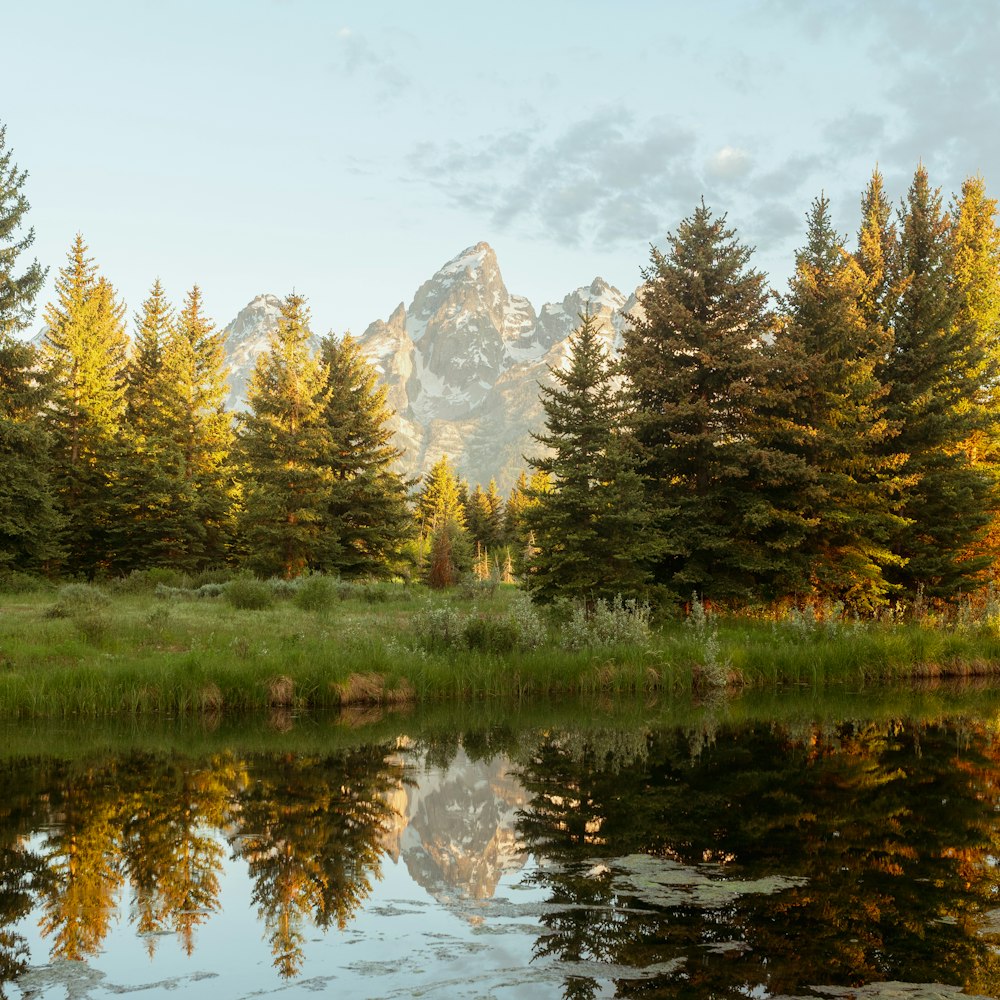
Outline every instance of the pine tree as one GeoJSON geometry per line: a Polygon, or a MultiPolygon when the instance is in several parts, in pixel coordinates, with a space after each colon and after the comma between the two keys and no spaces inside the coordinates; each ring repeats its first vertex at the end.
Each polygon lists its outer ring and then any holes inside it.
{"type": "Polygon", "coordinates": [[[406,498],[411,483],[394,470],[403,453],[393,443],[386,388],[377,386],[377,374],[364,357],[357,342],[348,335],[339,341],[328,335],[320,343],[320,357],[326,371],[327,402],[323,413],[330,444],[326,459],[333,476],[331,497],[327,513],[329,528],[339,538],[340,548],[330,566],[346,577],[386,576],[399,561],[402,547],[412,533],[412,520],[406,498]]]}
{"type": "Polygon", "coordinates": [[[778,335],[775,352],[786,368],[800,373],[787,415],[794,432],[785,445],[804,459],[808,472],[801,482],[801,511],[809,527],[795,552],[805,560],[811,592],[822,599],[840,600],[857,609],[869,611],[885,601],[888,588],[882,568],[899,563],[890,550],[890,540],[905,524],[896,514],[900,484],[896,473],[904,457],[892,454],[886,446],[895,434],[885,418],[885,391],[875,374],[892,341],[876,318],[870,282],[858,259],[848,254],[830,222],[828,200],[822,196],[816,200],[808,218],[807,245],[797,254],[796,270],[786,302],[787,322],[778,335]]]}
{"type": "Polygon", "coordinates": [[[61,554],[58,542],[62,526],[50,477],[50,440],[42,414],[51,400],[51,385],[45,372],[39,369],[38,352],[31,345],[5,333],[0,333],[0,570],[43,571],[61,554]]]}
{"type": "Polygon", "coordinates": [[[974,396],[963,401],[961,407],[971,419],[973,427],[963,447],[972,468],[987,476],[990,484],[988,505],[991,521],[987,535],[972,543],[971,554],[979,561],[985,558],[995,567],[1000,551],[1000,499],[997,494],[1000,477],[1000,394],[997,383],[1000,372],[1000,233],[996,221],[997,201],[987,197],[984,179],[976,177],[966,180],[952,210],[951,255],[950,266],[957,338],[974,344],[979,363],[973,372],[974,396]]]}
{"type": "Polygon", "coordinates": [[[34,302],[47,274],[35,259],[20,276],[15,273],[19,257],[33,245],[34,228],[22,231],[24,218],[29,209],[29,204],[22,190],[27,176],[26,171],[19,171],[13,160],[13,150],[6,148],[6,128],[0,124],[0,340],[28,328],[34,316],[34,302]]]}
{"type": "Polygon", "coordinates": [[[623,399],[615,384],[615,370],[599,339],[597,322],[586,314],[570,342],[571,354],[567,369],[549,367],[554,386],[542,386],[540,399],[546,416],[546,431],[532,435],[549,453],[529,460],[534,468],[552,477],[552,489],[535,497],[537,502],[523,512],[535,539],[536,551],[528,567],[527,587],[539,600],[547,602],[563,596],[591,601],[598,598],[637,597],[645,591],[656,549],[647,534],[653,518],[646,500],[642,479],[636,470],[637,454],[625,427],[623,399]]]}
{"type": "Polygon", "coordinates": [[[900,430],[892,449],[908,456],[902,471],[912,483],[905,491],[902,513],[913,525],[896,538],[895,550],[906,562],[895,578],[911,595],[921,586],[930,597],[947,598],[973,586],[989,560],[969,553],[981,544],[990,520],[992,483],[989,474],[973,465],[964,444],[987,420],[982,406],[970,404],[977,399],[986,348],[969,325],[958,321],[958,305],[951,274],[951,221],[942,208],[940,192],[931,189],[925,168],[919,167],[900,215],[899,265],[903,283],[894,314],[894,343],[880,374],[888,389],[887,416],[900,430]]]}
{"type": "Polygon", "coordinates": [[[752,251],[702,204],[669,238],[669,254],[652,249],[642,301],[646,317],[632,319],[623,334],[622,366],[633,395],[644,474],[660,516],[656,529],[665,553],[656,569],[656,581],[682,597],[696,590],[712,600],[747,596],[767,585],[775,589],[789,571],[788,558],[803,530],[800,515],[782,507],[801,474],[801,463],[768,441],[774,430],[767,426],[765,409],[776,409],[772,357],[762,348],[775,329],[765,277],[748,266],[752,251]]]}
{"type": "Polygon", "coordinates": [[[324,414],[328,398],[325,368],[310,353],[309,315],[303,297],[292,293],[285,297],[278,326],[270,337],[270,350],[259,357],[248,386],[248,413],[243,417],[239,445],[243,479],[244,505],[241,530],[250,566],[263,575],[278,574],[288,578],[328,564],[337,557],[338,541],[325,528],[332,492],[332,472],[325,463],[329,450],[329,436],[324,414]]]}
{"type": "Polygon", "coordinates": [[[438,521],[453,518],[464,530],[466,521],[460,481],[451,464],[447,455],[443,455],[432,467],[425,477],[424,482],[416,497],[415,510],[416,520],[422,535],[429,535],[438,521]]]}
{"type": "Polygon", "coordinates": [[[182,547],[186,562],[194,569],[221,562],[227,554],[232,527],[231,522],[234,493],[230,454],[233,443],[232,420],[224,405],[228,392],[223,335],[204,314],[200,288],[196,284],[188,294],[177,321],[175,335],[168,343],[163,364],[174,379],[181,407],[177,442],[181,452],[186,493],[190,498],[182,547]]]}
{"type": "Polygon", "coordinates": [[[27,174],[14,164],[12,151],[5,147],[5,128],[0,125],[0,569],[42,570],[60,553],[57,541],[62,522],[57,513],[50,475],[50,440],[41,418],[50,400],[51,385],[46,375],[40,371],[36,350],[14,336],[29,326],[34,315],[34,302],[46,275],[35,259],[22,274],[16,274],[19,256],[30,248],[34,239],[34,229],[22,230],[29,204],[22,190],[27,174]]]}
{"type": "Polygon", "coordinates": [[[82,236],[78,234],[56,282],[56,301],[47,307],[45,355],[54,381],[53,403],[46,414],[54,442],[54,482],[67,526],[65,531],[66,567],[71,573],[93,574],[113,569],[120,554],[114,548],[111,526],[122,518],[122,497],[118,489],[117,473],[124,445],[122,437],[125,402],[127,340],[123,322],[124,308],[116,301],[113,288],[103,277],[99,277],[82,236]]]}
{"type": "Polygon", "coordinates": [[[182,471],[182,458],[179,444],[181,393],[174,371],[166,369],[165,358],[176,331],[173,311],[160,283],[157,279],[134,319],[136,333],[126,372],[126,416],[131,446],[120,467],[121,489],[126,498],[127,516],[111,529],[121,536],[117,548],[130,556],[122,570],[176,565],[185,566],[183,536],[190,501],[182,471]]]}

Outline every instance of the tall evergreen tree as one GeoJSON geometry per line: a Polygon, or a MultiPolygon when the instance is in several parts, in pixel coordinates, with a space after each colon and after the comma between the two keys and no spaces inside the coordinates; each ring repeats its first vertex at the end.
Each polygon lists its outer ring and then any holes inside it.
{"type": "Polygon", "coordinates": [[[41,417],[49,401],[50,382],[40,370],[36,350],[14,336],[28,327],[34,315],[34,303],[46,274],[35,259],[22,273],[17,274],[19,256],[30,248],[34,239],[34,228],[23,229],[29,205],[22,189],[28,175],[14,164],[12,151],[6,147],[5,128],[0,125],[0,566],[24,570],[41,570],[60,552],[57,543],[61,522],[55,510],[53,489],[50,479],[50,441],[41,417]]]}
{"type": "Polygon", "coordinates": [[[787,368],[800,373],[788,413],[795,434],[786,443],[805,460],[807,471],[801,492],[802,512],[810,527],[796,551],[805,560],[811,592],[822,598],[838,600],[867,611],[884,602],[888,589],[882,568],[899,562],[890,549],[891,538],[906,524],[894,513],[900,504],[898,470],[905,456],[892,455],[886,446],[895,434],[885,418],[885,391],[875,373],[892,340],[876,317],[870,282],[857,258],[848,254],[830,221],[828,200],[822,196],[812,204],[805,247],[797,253],[796,268],[786,302],[787,320],[777,337],[776,352],[787,368]]]}
{"type": "Polygon", "coordinates": [[[99,277],[82,236],[78,234],[56,282],[56,300],[48,306],[44,315],[47,325],[45,353],[54,381],[53,405],[46,412],[55,447],[54,481],[67,525],[65,536],[66,567],[70,572],[90,575],[113,568],[117,559],[111,527],[123,514],[116,475],[123,446],[122,435],[125,404],[127,338],[123,322],[123,309],[106,279],[99,277]]]}
{"type": "Polygon", "coordinates": [[[439,520],[453,518],[461,527],[465,528],[465,509],[462,499],[460,481],[447,455],[442,455],[425,476],[423,484],[416,497],[415,508],[416,521],[422,534],[428,535],[439,520]]]}
{"type": "Polygon", "coordinates": [[[377,386],[377,374],[364,357],[357,342],[348,335],[339,341],[328,335],[320,343],[320,357],[326,373],[327,398],[323,415],[328,435],[327,461],[332,474],[332,491],[327,511],[328,527],[339,539],[340,547],[330,568],[348,576],[386,575],[399,560],[401,548],[412,532],[412,520],[406,499],[410,483],[394,469],[403,453],[393,442],[386,388],[377,386]]]}
{"type": "Polygon", "coordinates": [[[39,366],[38,352],[33,346],[5,333],[0,333],[0,570],[41,571],[62,553],[58,543],[63,521],[56,508],[56,501],[51,478],[50,438],[42,416],[51,399],[51,385],[46,373],[39,366]]]}
{"type": "Polygon", "coordinates": [[[985,183],[980,176],[966,179],[952,212],[951,280],[958,337],[974,344],[980,366],[974,371],[975,395],[963,401],[962,408],[971,412],[973,427],[964,447],[972,467],[988,477],[991,486],[988,504],[991,520],[987,535],[973,543],[972,552],[979,558],[986,557],[995,567],[1000,551],[1000,499],[997,494],[1000,477],[1000,389],[997,384],[1000,371],[1000,231],[996,223],[997,202],[986,194],[985,183]]]}
{"type": "Polygon", "coordinates": [[[28,175],[25,171],[20,171],[13,161],[13,150],[6,148],[6,128],[0,124],[0,338],[28,328],[34,316],[34,303],[46,275],[36,259],[20,274],[15,274],[19,257],[31,247],[34,241],[34,228],[23,229],[24,219],[30,207],[22,188],[28,175]]]}
{"type": "Polygon", "coordinates": [[[326,461],[329,450],[329,431],[324,415],[329,393],[324,367],[310,352],[309,314],[303,297],[292,293],[285,298],[277,327],[270,336],[269,351],[260,355],[248,386],[248,413],[243,416],[239,445],[243,479],[242,540],[247,549],[249,564],[261,574],[279,574],[287,578],[327,565],[337,557],[338,541],[324,528],[332,496],[332,473],[326,461]]]}
{"type": "Polygon", "coordinates": [[[902,513],[913,524],[896,539],[896,552],[906,560],[896,580],[911,594],[920,586],[932,597],[947,598],[973,585],[989,560],[971,553],[981,541],[990,521],[992,483],[988,474],[973,465],[963,444],[987,420],[983,407],[968,405],[977,398],[986,348],[969,325],[958,322],[958,303],[951,276],[951,221],[942,208],[940,192],[931,188],[926,170],[919,167],[901,211],[899,261],[903,284],[894,315],[894,343],[880,374],[888,389],[887,416],[900,430],[892,449],[909,456],[902,470],[912,483],[905,492],[902,513]]]}
{"type": "Polygon", "coordinates": [[[463,484],[452,467],[447,455],[443,455],[430,469],[415,500],[415,517],[423,553],[423,577],[430,586],[438,588],[449,586],[457,581],[472,566],[472,550],[467,529],[466,500],[463,496],[463,484]]]}
{"type": "Polygon", "coordinates": [[[697,590],[712,600],[746,596],[765,586],[780,587],[790,571],[789,557],[804,529],[797,511],[785,508],[788,494],[801,475],[801,462],[770,443],[763,403],[774,409],[773,359],[762,348],[776,327],[765,276],[748,267],[752,251],[702,203],[670,238],[667,255],[653,247],[642,300],[645,317],[631,319],[623,334],[622,368],[630,384],[636,409],[636,433],[642,449],[643,470],[660,516],[657,528],[665,553],[655,571],[656,581],[682,596],[697,590]]]}
{"type": "Polygon", "coordinates": [[[571,356],[567,369],[549,367],[555,385],[541,387],[541,402],[546,415],[546,431],[532,435],[549,453],[530,459],[532,467],[551,476],[553,487],[525,511],[525,520],[535,536],[536,551],[528,567],[527,586],[542,602],[565,597],[587,599],[641,596],[647,585],[656,548],[648,533],[653,518],[638,471],[636,449],[625,428],[623,399],[616,385],[616,371],[601,342],[596,321],[588,313],[571,339],[571,356]]]}
{"type": "Polygon", "coordinates": [[[223,561],[228,549],[234,493],[230,457],[233,441],[231,416],[224,407],[228,391],[223,335],[204,314],[200,288],[196,284],[188,294],[178,317],[175,334],[167,343],[163,366],[177,388],[180,406],[177,443],[181,453],[186,494],[191,497],[182,549],[190,566],[200,567],[223,561]]]}

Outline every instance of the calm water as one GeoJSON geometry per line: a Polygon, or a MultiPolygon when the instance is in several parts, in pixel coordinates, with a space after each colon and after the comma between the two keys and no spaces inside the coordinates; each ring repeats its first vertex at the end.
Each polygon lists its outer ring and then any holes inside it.
{"type": "Polygon", "coordinates": [[[298,727],[256,743],[237,732],[175,741],[134,738],[87,746],[83,733],[7,733],[0,771],[0,992],[7,997],[104,998],[138,991],[143,997],[317,996],[409,998],[769,997],[944,998],[1000,995],[1000,738],[996,714],[969,712],[785,719],[699,713],[688,720],[572,724],[428,727],[406,719],[354,731],[342,725],[298,727]]]}

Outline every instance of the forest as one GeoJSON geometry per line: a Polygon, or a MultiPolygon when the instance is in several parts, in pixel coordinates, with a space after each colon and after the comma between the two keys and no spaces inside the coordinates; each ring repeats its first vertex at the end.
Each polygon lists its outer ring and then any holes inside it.
{"type": "Polygon", "coordinates": [[[840,607],[865,617],[890,606],[943,605],[992,586],[1000,534],[998,491],[1000,415],[1000,233],[983,178],[973,176],[947,202],[920,165],[901,204],[893,207],[877,170],[861,196],[856,239],[836,233],[824,195],[812,202],[788,290],[775,292],[728,219],[700,203],[643,266],[642,312],[630,317],[617,358],[604,352],[593,318],[581,315],[570,358],[540,390],[546,419],[511,495],[462,481],[444,455],[420,484],[401,476],[386,397],[373,368],[350,337],[325,336],[314,354],[307,302],[294,292],[284,299],[280,323],[250,380],[246,412],[228,412],[224,345],[195,285],[177,307],[156,280],[132,318],[78,233],[40,316],[46,330],[40,349],[28,342],[46,272],[26,257],[33,240],[22,171],[0,133],[0,573],[58,580],[110,580],[161,568],[192,574],[221,569],[289,580],[319,573],[350,579],[417,579],[444,588],[470,575],[521,582],[538,601],[639,599],[667,609],[695,599],[718,607],[840,607]]]}

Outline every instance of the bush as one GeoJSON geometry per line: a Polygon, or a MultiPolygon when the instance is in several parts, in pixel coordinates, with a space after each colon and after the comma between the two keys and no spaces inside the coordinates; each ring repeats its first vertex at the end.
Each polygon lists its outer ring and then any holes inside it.
{"type": "Polygon", "coordinates": [[[648,640],[651,609],[647,603],[640,604],[633,599],[625,600],[618,594],[611,602],[600,598],[589,609],[583,601],[573,606],[569,620],[563,624],[562,643],[568,649],[621,645],[645,645],[648,640]]]}
{"type": "Polygon", "coordinates": [[[489,616],[480,614],[471,616],[466,622],[462,632],[464,643],[469,649],[486,652],[503,653],[511,652],[519,646],[520,633],[517,624],[508,617],[489,616]]]}
{"type": "Polygon", "coordinates": [[[301,585],[302,578],[287,579],[280,577],[271,577],[266,581],[266,585],[270,590],[273,596],[280,600],[289,600],[295,597],[301,585]]]}
{"type": "Polygon", "coordinates": [[[338,597],[338,590],[336,582],[329,577],[322,575],[311,575],[302,580],[293,599],[296,606],[305,611],[315,612],[328,609],[338,597]]]}
{"type": "Polygon", "coordinates": [[[238,610],[260,610],[270,608],[274,601],[274,592],[268,584],[252,577],[237,577],[228,583],[225,589],[224,596],[228,603],[238,610]]]}
{"type": "Polygon", "coordinates": [[[50,618],[63,618],[98,612],[110,605],[110,599],[106,593],[98,587],[92,585],[80,583],[73,583],[62,586],[58,591],[56,603],[46,611],[46,616],[50,618]]]}
{"type": "Polygon", "coordinates": [[[419,642],[429,651],[441,651],[457,648],[464,648],[465,644],[464,634],[465,624],[464,616],[449,606],[435,607],[429,606],[414,616],[413,622],[419,642]]]}
{"type": "Polygon", "coordinates": [[[186,574],[179,570],[169,567],[156,567],[143,570],[134,570],[127,576],[116,580],[111,583],[111,588],[114,592],[128,594],[135,593],[156,592],[161,587],[172,589],[188,589],[190,581],[186,574]]]}
{"type": "Polygon", "coordinates": [[[51,584],[42,578],[29,574],[13,570],[0,572],[0,592],[11,594],[35,593],[41,591],[51,589],[51,584]]]}

